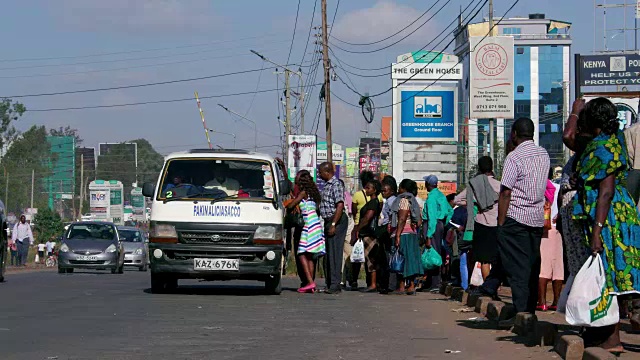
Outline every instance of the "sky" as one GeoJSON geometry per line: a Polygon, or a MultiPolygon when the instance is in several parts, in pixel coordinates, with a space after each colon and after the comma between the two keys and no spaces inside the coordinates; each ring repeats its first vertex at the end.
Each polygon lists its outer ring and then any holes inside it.
{"type": "MultiPolygon", "coordinates": [[[[316,35],[320,24],[320,0],[301,0],[299,8],[297,0],[243,1],[166,0],[48,0],[5,1],[0,26],[4,44],[0,60],[0,97],[10,97],[23,103],[28,110],[15,126],[23,131],[36,124],[52,128],[69,125],[79,130],[85,146],[96,146],[100,142],[118,142],[140,138],[147,138],[159,152],[164,154],[196,147],[206,147],[205,134],[193,93],[198,91],[208,128],[218,132],[211,134],[213,143],[225,147],[235,147],[252,149],[256,145],[261,151],[276,154],[283,131],[284,107],[281,100],[285,77],[250,51],[255,50],[278,64],[290,63],[293,70],[301,69],[306,83],[305,131],[324,139],[324,111],[318,115],[318,98],[323,71],[316,66],[319,58],[316,35]],[[187,100],[134,106],[58,111],[52,109],[148,102],[179,99],[187,100]],[[124,88],[102,91],[82,91],[153,83],[168,82],[162,85],[124,88]],[[253,124],[223,110],[218,103],[256,123],[257,145],[253,124]],[[76,92],[55,96],[20,96],[59,92],[76,92]],[[213,96],[252,92],[260,93],[218,97],[213,96]],[[209,78],[192,81],[175,81],[199,77],[209,78]]],[[[391,115],[390,108],[377,109],[373,124],[367,125],[357,104],[359,98],[349,87],[361,93],[379,94],[392,86],[387,70],[356,70],[387,67],[401,54],[423,48],[440,51],[453,39],[451,34],[432,40],[456,19],[460,10],[470,3],[465,0],[346,1],[328,0],[328,21],[333,24],[330,43],[337,79],[331,83],[332,97],[333,141],[344,146],[356,146],[359,138],[368,127],[371,136],[379,136],[381,117],[391,115]],[[428,14],[402,33],[371,46],[357,46],[346,44],[375,42],[390,36],[407,25],[432,6],[428,14]],[[348,53],[340,49],[372,52],[362,54],[348,53]],[[399,41],[413,29],[413,34],[399,41]]],[[[507,16],[525,16],[530,13],[545,13],[548,18],[572,22],[573,52],[590,53],[594,47],[594,13],[592,0],[521,0],[507,16]]],[[[515,0],[495,0],[495,16],[502,16],[515,0]]],[[[389,92],[373,99],[376,106],[383,107],[392,102],[389,92]]],[[[294,124],[299,124],[300,103],[293,96],[294,124]]],[[[609,41],[610,46],[621,46],[624,37],[618,35],[609,41]]],[[[297,94],[298,78],[292,75],[291,84],[297,94]]],[[[475,20],[489,14],[486,7],[475,20]]],[[[600,14],[595,26],[601,30],[600,14]]]]}

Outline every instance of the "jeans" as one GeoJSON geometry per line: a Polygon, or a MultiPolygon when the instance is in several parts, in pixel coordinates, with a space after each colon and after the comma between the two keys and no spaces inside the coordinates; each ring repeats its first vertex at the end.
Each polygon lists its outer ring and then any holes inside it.
{"type": "Polygon", "coordinates": [[[21,242],[17,241],[18,253],[18,266],[26,265],[27,263],[29,248],[30,244],[29,239],[26,239],[21,242]]]}
{"type": "Polygon", "coordinates": [[[460,273],[461,287],[466,291],[469,285],[469,277],[468,266],[467,260],[468,252],[461,252],[459,257],[460,261],[460,273]]]}

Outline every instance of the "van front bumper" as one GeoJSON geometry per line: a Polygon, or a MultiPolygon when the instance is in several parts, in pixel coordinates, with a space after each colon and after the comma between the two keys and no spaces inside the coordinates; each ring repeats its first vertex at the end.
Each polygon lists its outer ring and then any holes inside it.
{"type": "Polygon", "coordinates": [[[262,281],[278,274],[282,271],[283,257],[283,245],[259,246],[254,245],[250,246],[224,246],[172,244],[150,243],[149,250],[150,256],[151,272],[169,275],[174,278],[216,280],[228,280],[237,279],[262,281]],[[194,270],[194,259],[237,259],[239,263],[239,270],[194,270]],[[269,253],[273,259],[269,260],[266,255],[269,253]]]}

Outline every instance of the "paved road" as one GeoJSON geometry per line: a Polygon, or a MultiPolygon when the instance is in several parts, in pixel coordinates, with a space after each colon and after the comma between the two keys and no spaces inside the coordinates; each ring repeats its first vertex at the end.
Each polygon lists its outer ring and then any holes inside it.
{"type": "Polygon", "coordinates": [[[346,293],[336,296],[323,294],[301,295],[294,292],[295,279],[287,279],[284,285],[289,286],[280,297],[263,295],[260,283],[203,283],[184,281],[176,294],[159,295],[149,294],[149,274],[130,270],[121,276],[108,273],[75,273],[67,276],[49,272],[13,274],[0,287],[0,359],[35,359],[314,359],[483,359],[510,358],[550,359],[555,355],[541,348],[527,348],[512,342],[510,333],[498,331],[471,329],[456,323],[456,319],[466,319],[478,314],[457,314],[449,311],[461,305],[441,300],[441,296],[426,294],[411,296],[346,293]],[[446,349],[463,351],[457,354],[445,354],[446,349]]]}

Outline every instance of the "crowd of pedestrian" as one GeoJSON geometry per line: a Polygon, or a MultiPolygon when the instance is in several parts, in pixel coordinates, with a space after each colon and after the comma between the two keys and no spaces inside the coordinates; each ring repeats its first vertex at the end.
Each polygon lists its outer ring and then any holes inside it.
{"type": "MultiPolygon", "coordinates": [[[[531,119],[521,118],[513,123],[500,179],[495,176],[493,159],[485,155],[478,159],[477,171],[457,194],[445,194],[440,190],[438,176],[431,174],[422,178],[428,194],[421,207],[417,181],[377,175],[367,171],[360,174],[361,189],[352,194],[347,193],[343,182],[336,177],[333,164],[326,162],[319,166],[319,176],[325,183],[320,192],[308,172],[302,171],[297,175],[292,199],[287,205],[290,215],[299,212],[298,221],[289,222],[301,280],[300,292],[316,292],[315,276],[317,260],[324,255],[325,294],[337,294],[344,290],[413,296],[418,291],[437,291],[442,281],[452,282],[469,292],[497,299],[500,286],[510,285],[515,312],[563,311],[567,296],[580,291],[571,283],[588,261],[600,255],[607,280],[601,297],[617,298],[623,318],[630,303],[632,324],[640,329],[640,223],[637,204],[640,192],[640,155],[635,158],[640,139],[640,125],[634,125],[623,134],[619,126],[616,107],[608,99],[598,98],[586,103],[577,99],[565,128],[563,139],[567,147],[574,152],[558,177],[554,176],[547,151],[534,142],[535,125],[531,119]],[[367,285],[360,288],[358,282],[363,263],[367,285]],[[553,298],[546,299],[550,282],[553,298]]],[[[600,346],[614,353],[622,351],[618,323],[600,327],[586,327],[583,336],[588,344],[600,346]]],[[[514,317],[501,322],[500,327],[510,327],[516,322],[514,317]]]]}

